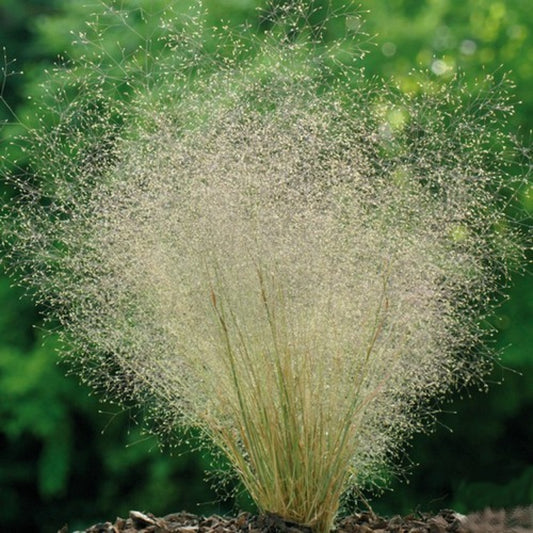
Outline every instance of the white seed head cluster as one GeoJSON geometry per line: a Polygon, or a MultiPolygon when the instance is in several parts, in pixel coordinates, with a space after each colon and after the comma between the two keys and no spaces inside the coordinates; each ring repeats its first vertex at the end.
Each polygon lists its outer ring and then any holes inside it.
{"type": "Polygon", "coordinates": [[[496,129],[506,110],[506,96],[479,89],[474,97],[456,80],[445,86],[421,77],[419,90],[409,94],[366,79],[358,66],[339,65],[333,56],[339,45],[321,46],[308,37],[282,39],[280,25],[256,41],[214,31],[220,46],[206,56],[196,40],[168,24],[162,30],[166,45],[149,73],[123,67],[123,87],[113,78],[103,76],[95,58],[72,64],[62,76],[77,83],[78,96],[58,107],[57,126],[46,134],[35,132],[32,163],[41,176],[38,187],[22,180],[24,191],[10,235],[25,278],[61,323],[70,358],[84,379],[111,397],[151,405],[163,432],[179,424],[198,428],[225,452],[261,508],[319,526],[321,490],[340,494],[352,485],[376,480],[410,434],[425,428],[437,399],[456,386],[479,380],[489,365],[479,345],[483,337],[480,326],[509,262],[520,255],[515,232],[504,211],[514,194],[509,141],[496,129]],[[265,500],[264,488],[285,494],[286,509],[265,500]],[[309,512],[295,510],[298,498],[308,502],[309,512]],[[127,96],[117,100],[119,86],[127,96]]]}

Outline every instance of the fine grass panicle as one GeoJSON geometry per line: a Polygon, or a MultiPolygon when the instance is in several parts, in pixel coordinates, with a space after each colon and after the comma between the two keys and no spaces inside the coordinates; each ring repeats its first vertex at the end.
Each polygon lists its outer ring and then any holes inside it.
{"type": "Polygon", "coordinates": [[[518,228],[509,217],[521,180],[513,162],[513,144],[498,126],[510,111],[505,84],[488,78],[471,92],[459,77],[445,84],[419,73],[417,89],[407,95],[381,81],[366,80],[356,60],[357,48],[350,34],[332,43],[322,38],[332,20],[338,23],[346,12],[331,12],[329,19],[294,1],[279,15],[261,18],[261,31],[206,28],[201,15],[180,17],[168,9],[141,23],[146,35],[133,47],[130,36],[141,37],[124,12],[110,4],[81,38],[86,55],[54,72],[42,110],[56,124],[46,130],[33,128],[26,137],[28,175],[10,176],[21,193],[5,220],[8,259],[62,327],[66,354],[82,378],[109,397],[150,407],[162,435],[179,425],[199,429],[206,439],[224,453],[259,508],[325,532],[331,527],[342,495],[351,488],[377,484],[409,436],[428,427],[437,401],[451,389],[480,380],[490,366],[481,325],[512,265],[522,256],[518,228]],[[107,33],[131,29],[123,49],[107,33]]]}

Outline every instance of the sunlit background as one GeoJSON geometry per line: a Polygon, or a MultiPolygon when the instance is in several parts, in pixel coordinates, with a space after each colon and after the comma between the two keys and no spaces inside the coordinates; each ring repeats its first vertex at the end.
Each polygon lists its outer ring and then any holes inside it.
{"type": "MultiPolygon", "coordinates": [[[[0,528],[4,531],[54,531],[67,522],[74,529],[127,514],[130,508],[164,514],[184,509],[196,513],[231,513],[250,505],[245,495],[230,496],[212,491],[203,471],[211,466],[211,458],[183,449],[160,451],[156,439],[147,435],[135,424],[135,413],[103,404],[58,364],[53,335],[44,342],[39,310],[0,272],[0,528]]],[[[533,503],[533,288],[531,276],[516,276],[509,297],[491,321],[497,332],[495,343],[502,350],[501,361],[492,374],[488,394],[475,390],[446,404],[434,433],[416,438],[408,449],[405,464],[409,472],[405,479],[394,480],[392,490],[372,499],[373,509],[386,515],[451,508],[464,513],[490,507],[508,507],[533,503]]],[[[533,17],[531,0],[360,0],[359,15],[348,19],[349,30],[361,32],[361,46],[369,52],[361,62],[368,74],[392,79],[404,91],[415,90],[411,69],[424,68],[445,79],[463,70],[466,82],[473,83],[484,71],[500,76],[507,72],[515,83],[516,112],[508,127],[521,133],[526,142],[533,127],[533,17]]],[[[6,49],[3,65],[2,100],[0,118],[11,122],[16,115],[29,123],[27,99],[38,99],[44,71],[61,54],[75,54],[71,42],[99,3],[64,0],[0,0],[0,45],[6,49]]],[[[222,17],[234,24],[257,21],[258,0],[211,0],[205,2],[212,23],[222,17]]],[[[523,191],[521,199],[525,213],[533,211],[533,186],[523,191]]],[[[7,127],[0,131],[1,147],[10,151],[9,138],[17,128],[7,127]]],[[[147,0],[120,2],[131,7],[164,3],[147,0]]]]}

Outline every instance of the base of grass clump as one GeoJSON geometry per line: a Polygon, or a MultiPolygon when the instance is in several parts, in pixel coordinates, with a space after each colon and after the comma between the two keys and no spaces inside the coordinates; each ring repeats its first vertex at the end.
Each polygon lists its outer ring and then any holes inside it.
{"type": "MultiPolygon", "coordinates": [[[[465,516],[450,510],[443,510],[436,514],[422,513],[415,513],[404,517],[396,516],[388,519],[377,516],[369,512],[356,513],[336,521],[334,532],[339,533],[500,533],[533,533],[533,506],[525,508],[518,508],[508,512],[502,510],[496,511],[489,510],[465,516]]],[[[276,515],[270,514],[255,516],[248,513],[242,513],[233,518],[214,515],[207,517],[182,512],[160,517],[135,511],[131,511],[128,519],[117,518],[114,523],[108,522],[96,524],[83,531],[73,533],[311,533],[311,529],[307,526],[285,521],[276,515]]],[[[64,525],[57,533],[69,533],[68,526],[64,525]]]]}

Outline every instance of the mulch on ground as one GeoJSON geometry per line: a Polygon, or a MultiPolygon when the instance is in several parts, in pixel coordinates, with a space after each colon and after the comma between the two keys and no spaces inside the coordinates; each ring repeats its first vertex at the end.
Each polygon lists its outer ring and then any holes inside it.
{"type": "MultiPolygon", "coordinates": [[[[533,507],[522,509],[517,509],[510,513],[488,510],[474,515],[464,516],[449,510],[444,510],[435,515],[423,514],[410,515],[403,517],[397,516],[387,519],[376,516],[368,512],[357,513],[338,521],[335,528],[335,533],[533,533],[533,507]]],[[[269,514],[259,516],[243,513],[234,518],[215,515],[208,517],[204,517],[184,512],[176,513],[160,517],[131,510],[128,518],[117,518],[114,523],[108,522],[96,524],[81,532],[71,533],[312,533],[309,527],[286,521],[275,515],[269,514]]],[[[64,525],[57,533],[69,533],[68,526],[64,525]]]]}

